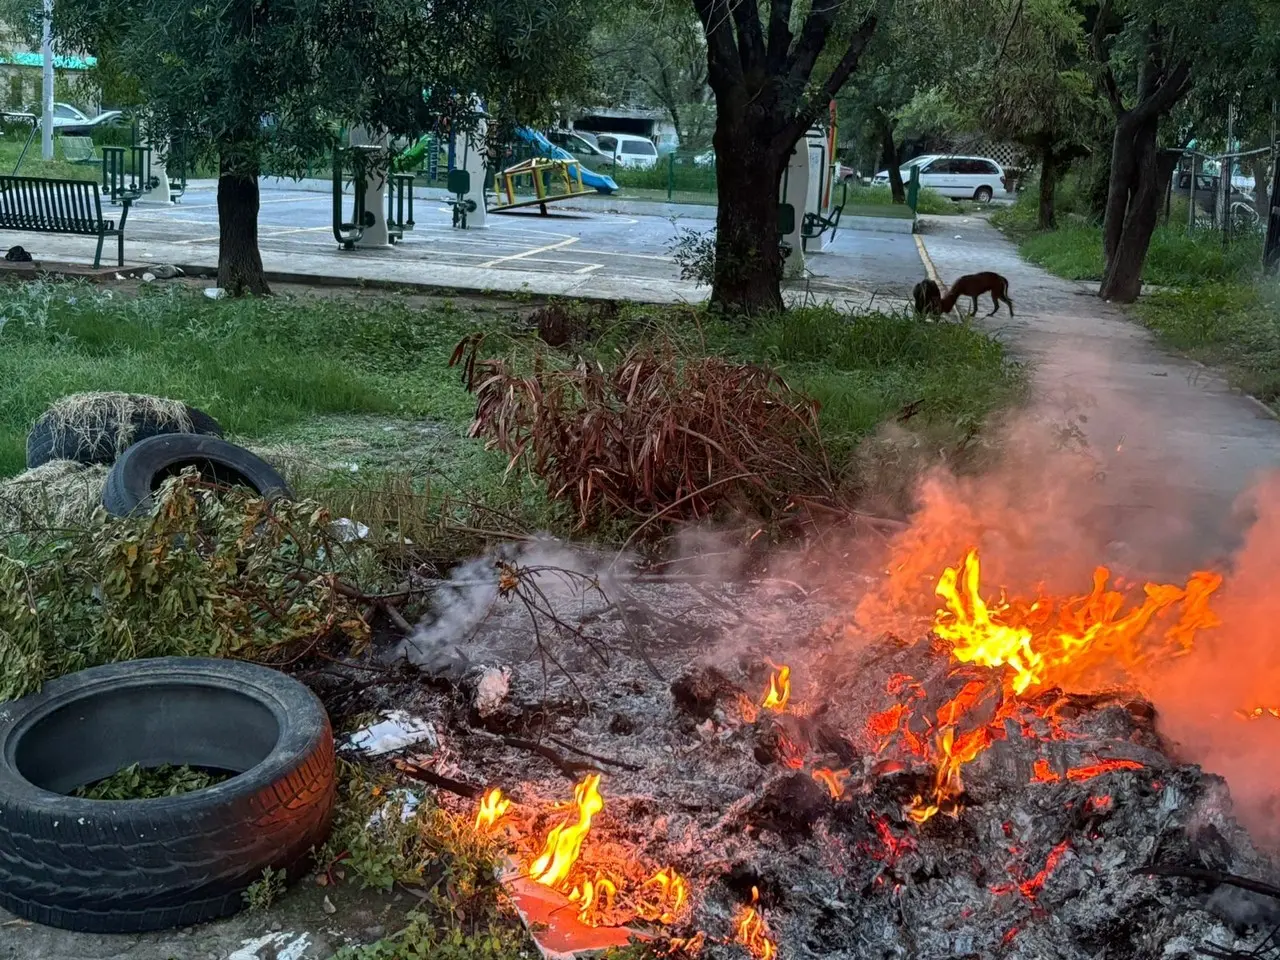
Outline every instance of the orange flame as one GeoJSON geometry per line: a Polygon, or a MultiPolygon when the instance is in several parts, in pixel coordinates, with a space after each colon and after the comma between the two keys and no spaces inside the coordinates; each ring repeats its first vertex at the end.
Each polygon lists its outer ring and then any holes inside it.
{"type": "Polygon", "coordinates": [[[476,816],[475,827],[476,831],[486,831],[490,828],[507,812],[511,804],[510,800],[503,797],[501,789],[495,787],[487,792],[481,800],[476,816]]]}
{"type": "Polygon", "coordinates": [[[531,879],[550,887],[556,887],[565,883],[573,866],[578,859],[582,844],[590,828],[593,817],[604,809],[604,802],[598,790],[600,776],[592,773],[575,787],[574,800],[577,810],[577,821],[572,823],[568,820],[552,829],[547,837],[542,854],[531,865],[529,872],[531,879]]]}
{"type": "Polygon", "coordinates": [[[669,925],[675,923],[681,916],[688,902],[689,894],[687,881],[673,869],[668,867],[660,870],[642,885],[640,901],[637,906],[637,914],[642,919],[669,925]]]}
{"type": "Polygon", "coordinates": [[[607,878],[598,876],[593,880],[587,879],[580,888],[575,886],[567,898],[579,906],[579,918],[585,925],[594,926],[599,924],[603,917],[613,906],[613,900],[617,893],[617,886],[607,878]]]}
{"type": "Polygon", "coordinates": [[[834,771],[828,768],[817,768],[812,771],[813,779],[825,785],[829,791],[833,799],[839,799],[844,795],[846,781],[850,775],[850,770],[844,769],[834,771]]]}
{"type": "Polygon", "coordinates": [[[744,906],[737,920],[736,941],[744,946],[752,956],[760,960],[776,960],[777,954],[776,944],[768,936],[769,931],[761,911],[757,909],[759,898],[758,888],[752,887],[752,905],[744,906]]]}
{"type": "Polygon", "coordinates": [[[791,694],[790,673],[790,667],[784,665],[771,672],[768,691],[762,703],[763,707],[780,713],[785,710],[791,694]]]}
{"type": "Polygon", "coordinates": [[[1126,599],[1120,592],[1106,589],[1111,572],[1103,566],[1095,570],[1091,593],[1061,602],[1055,612],[1053,602],[1042,597],[1034,601],[984,601],[980,588],[980,565],[976,549],[970,549],[959,568],[947,568],[939,578],[935,591],[945,604],[935,615],[934,634],[952,644],[952,656],[958,661],[1009,670],[1008,686],[1015,695],[1064,677],[1105,659],[1114,659],[1124,666],[1136,666],[1151,652],[1139,642],[1155,618],[1177,604],[1180,608],[1178,618],[1164,633],[1164,648],[1170,654],[1184,653],[1191,647],[1196,631],[1220,624],[1208,605],[1210,595],[1221,585],[1222,577],[1216,573],[1196,572],[1184,587],[1147,583],[1143,602],[1124,613],[1126,599]]]}

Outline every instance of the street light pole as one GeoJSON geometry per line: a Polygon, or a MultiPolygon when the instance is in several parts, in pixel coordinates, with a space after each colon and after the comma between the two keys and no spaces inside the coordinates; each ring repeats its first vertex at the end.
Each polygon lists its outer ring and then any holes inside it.
{"type": "Polygon", "coordinates": [[[45,161],[50,161],[54,158],[53,138],[54,69],[52,43],[52,0],[44,0],[43,40],[42,45],[43,70],[42,107],[42,156],[45,161]]]}

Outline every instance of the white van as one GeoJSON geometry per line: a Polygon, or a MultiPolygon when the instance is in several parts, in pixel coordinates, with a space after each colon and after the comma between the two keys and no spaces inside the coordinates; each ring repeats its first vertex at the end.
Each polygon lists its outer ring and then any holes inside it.
{"type": "MultiPolygon", "coordinates": [[[[912,167],[919,166],[921,187],[931,189],[944,196],[953,199],[971,199],[985,204],[994,198],[1011,199],[1004,172],[1000,164],[989,158],[927,155],[912,159],[899,170],[905,183],[909,180],[912,167]]],[[[887,171],[880,171],[873,179],[873,185],[887,185],[889,180],[887,171]]]]}
{"type": "Polygon", "coordinates": [[[614,162],[618,166],[641,169],[650,169],[658,163],[658,152],[652,141],[647,138],[635,135],[611,132],[597,134],[597,142],[600,150],[604,153],[612,156],[614,162]]]}

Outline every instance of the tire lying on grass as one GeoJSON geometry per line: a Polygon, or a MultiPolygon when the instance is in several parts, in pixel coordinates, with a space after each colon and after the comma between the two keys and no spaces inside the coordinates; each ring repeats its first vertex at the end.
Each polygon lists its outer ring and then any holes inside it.
{"type": "Polygon", "coordinates": [[[243,485],[264,497],[292,497],[286,482],[274,468],[248,450],[219,438],[189,434],[166,434],[143,440],[126,449],[111,468],[103,490],[102,503],[110,514],[122,517],[144,512],[151,507],[152,497],[166,479],[179,474],[186,468],[193,467],[209,482],[230,487],[243,485]]]}
{"type": "Polygon", "coordinates": [[[178,401],[149,396],[120,393],[83,393],[64,397],[54,403],[33,425],[27,437],[26,456],[28,469],[53,460],[62,460],[109,465],[130,445],[153,436],[172,433],[200,434],[221,437],[224,433],[217,421],[203,412],[178,401]]]}
{"type": "Polygon", "coordinates": [[[228,915],[244,906],[242,892],[270,867],[295,880],[309,865],[310,851],[327,839],[335,797],[334,745],[328,717],[322,705],[306,687],[286,675],[252,663],[195,658],[160,658],[101,666],[51,681],[38,693],[0,707],[0,906],[25,919],[66,929],[103,933],[139,932],[193,924],[228,915]],[[67,794],[135,763],[148,768],[170,763],[238,774],[206,789],[157,799],[115,801],[80,799],[67,794]]]}

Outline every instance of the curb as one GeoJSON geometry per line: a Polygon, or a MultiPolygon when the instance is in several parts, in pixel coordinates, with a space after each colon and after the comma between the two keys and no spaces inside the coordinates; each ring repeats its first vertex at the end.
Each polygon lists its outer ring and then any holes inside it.
{"type": "Polygon", "coordinates": [[[941,287],[942,283],[939,275],[926,248],[921,234],[915,233],[913,236],[920,258],[925,268],[927,276],[935,283],[941,287]]]}

